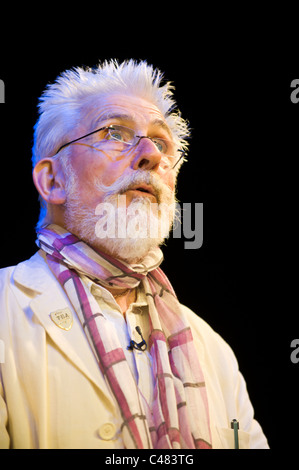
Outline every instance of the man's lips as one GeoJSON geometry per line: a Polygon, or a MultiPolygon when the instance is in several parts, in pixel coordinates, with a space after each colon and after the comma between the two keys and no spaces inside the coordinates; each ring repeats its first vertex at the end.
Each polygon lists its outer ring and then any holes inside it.
{"type": "Polygon", "coordinates": [[[131,191],[137,191],[142,193],[151,195],[157,198],[156,193],[156,192],[152,186],[144,184],[138,184],[140,185],[135,185],[131,187],[129,187],[127,191],[133,190],[131,191]]]}

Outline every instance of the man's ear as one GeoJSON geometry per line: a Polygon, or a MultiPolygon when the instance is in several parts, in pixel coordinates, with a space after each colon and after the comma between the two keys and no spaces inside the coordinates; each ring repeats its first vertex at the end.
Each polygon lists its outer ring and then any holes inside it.
{"type": "Polygon", "coordinates": [[[38,191],[41,196],[47,203],[54,204],[61,204],[65,203],[66,199],[65,186],[65,178],[62,171],[59,161],[51,158],[44,158],[38,162],[34,168],[33,173],[33,180],[36,187],[38,191]]]}

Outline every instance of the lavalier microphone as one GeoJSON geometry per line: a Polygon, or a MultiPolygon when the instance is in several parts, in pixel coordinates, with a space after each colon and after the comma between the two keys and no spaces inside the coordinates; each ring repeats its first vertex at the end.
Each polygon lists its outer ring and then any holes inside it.
{"type": "Polygon", "coordinates": [[[139,335],[141,336],[142,340],[140,343],[137,343],[133,340],[130,341],[130,345],[126,348],[130,350],[136,349],[141,351],[145,351],[147,348],[147,344],[143,337],[141,330],[142,329],[138,326],[135,327],[137,328],[135,328],[139,335]]]}

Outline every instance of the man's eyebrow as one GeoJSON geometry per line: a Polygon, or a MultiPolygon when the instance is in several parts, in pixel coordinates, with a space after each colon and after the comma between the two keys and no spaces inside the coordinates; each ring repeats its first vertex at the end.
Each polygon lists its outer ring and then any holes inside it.
{"type": "MultiPolygon", "coordinates": [[[[125,121],[129,123],[135,123],[135,120],[133,116],[129,114],[123,113],[116,113],[110,112],[112,113],[105,113],[102,115],[97,117],[93,123],[94,128],[95,127],[105,121],[112,120],[118,120],[125,121]]],[[[154,127],[159,127],[161,128],[168,133],[171,138],[172,134],[169,127],[166,123],[166,122],[161,119],[157,118],[150,122],[150,125],[154,127]]]]}
{"type": "Polygon", "coordinates": [[[128,114],[122,113],[115,113],[111,112],[109,113],[105,113],[99,116],[94,120],[93,125],[101,124],[102,122],[115,119],[130,122],[134,122],[134,120],[133,116],[128,114]]]}
{"type": "Polygon", "coordinates": [[[171,131],[169,127],[166,123],[166,122],[161,119],[156,119],[150,123],[152,124],[150,125],[160,127],[168,133],[171,138],[172,136],[172,135],[171,131]]]}

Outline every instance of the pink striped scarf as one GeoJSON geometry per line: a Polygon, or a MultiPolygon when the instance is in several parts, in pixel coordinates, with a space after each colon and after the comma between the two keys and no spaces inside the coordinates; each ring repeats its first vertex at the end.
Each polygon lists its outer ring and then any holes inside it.
{"type": "Polygon", "coordinates": [[[38,232],[37,245],[45,251],[49,267],[65,290],[82,324],[91,346],[97,358],[99,366],[113,393],[119,406],[123,422],[121,428],[125,448],[187,449],[198,448],[212,448],[206,388],[204,379],[193,342],[191,330],[184,317],[177,298],[169,281],[159,266],[163,258],[161,250],[157,248],[144,259],[142,264],[131,266],[93,249],[70,233],[57,225],[50,225],[38,232]],[[81,278],[82,273],[105,287],[132,288],[142,284],[148,300],[150,322],[149,351],[153,360],[154,394],[153,403],[147,403],[140,391],[127,362],[115,330],[112,324],[101,311],[97,302],[81,278]]]}

